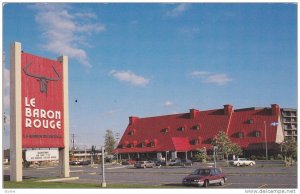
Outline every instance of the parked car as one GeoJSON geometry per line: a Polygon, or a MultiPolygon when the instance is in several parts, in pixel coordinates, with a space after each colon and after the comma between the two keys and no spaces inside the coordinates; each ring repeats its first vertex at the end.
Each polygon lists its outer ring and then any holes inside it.
{"type": "Polygon", "coordinates": [[[72,165],[80,165],[80,161],[70,161],[69,164],[72,165]]]}
{"type": "Polygon", "coordinates": [[[166,162],[164,161],[159,160],[155,160],[155,162],[154,160],[155,166],[166,166],[166,162]]]}
{"type": "Polygon", "coordinates": [[[247,158],[238,158],[236,159],[231,161],[230,164],[234,165],[235,166],[252,166],[256,164],[255,161],[246,159],[247,158]]]}
{"type": "Polygon", "coordinates": [[[83,165],[88,165],[92,163],[89,161],[80,161],[80,163],[78,164],[83,165]]]}
{"type": "Polygon", "coordinates": [[[177,158],[177,159],[172,160],[169,162],[169,166],[192,166],[192,162],[191,160],[181,159],[177,158]]]}
{"type": "Polygon", "coordinates": [[[217,168],[200,168],[196,170],[191,174],[186,177],[182,180],[182,184],[186,186],[199,186],[207,187],[212,184],[215,184],[224,185],[227,180],[226,174],[222,173],[221,169],[217,168]]]}
{"type": "Polygon", "coordinates": [[[129,165],[136,164],[136,161],[131,159],[130,160],[126,160],[122,161],[122,165],[129,165]]]}
{"type": "Polygon", "coordinates": [[[150,161],[138,161],[134,166],[134,167],[139,168],[153,168],[155,165],[156,164],[150,161]]]}
{"type": "Polygon", "coordinates": [[[193,162],[190,160],[183,159],[183,161],[182,159],[180,165],[185,166],[192,166],[193,162]]]}
{"type": "Polygon", "coordinates": [[[169,166],[174,166],[180,162],[180,159],[174,159],[169,162],[168,163],[169,166]]]}

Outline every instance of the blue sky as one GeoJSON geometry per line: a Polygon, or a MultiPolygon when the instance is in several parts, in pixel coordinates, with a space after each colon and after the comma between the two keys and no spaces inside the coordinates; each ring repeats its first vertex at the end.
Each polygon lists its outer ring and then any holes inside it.
{"type": "MultiPolygon", "coordinates": [[[[103,144],[105,130],[109,129],[122,134],[128,125],[128,117],[132,115],[142,117],[188,112],[190,108],[204,110],[222,108],[224,104],[232,104],[236,109],[255,106],[266,107],[275,102],[282,107],[297,108],[297,5],[292,3],[280,4],[207,4],[203,3],[183,4],[168,4],[164,3],[154,4],[117,3],[105,4],[101,3],[51,4],[41,4],[9,3],[3,7],[3,46],[6,56],[6,65],[4,75],[9,75],[9,45],[15,41],[21,42],[24,51],[54,59],[63,54],[69,56],[70,133],[76,134],[76,143],[79,147],[103,144]]],[[[4,79],[4,107],[9,113],[9,86],[8,79],[4,79]]],[[[9,125],[4,138],[9,140],[9,125]]]]}

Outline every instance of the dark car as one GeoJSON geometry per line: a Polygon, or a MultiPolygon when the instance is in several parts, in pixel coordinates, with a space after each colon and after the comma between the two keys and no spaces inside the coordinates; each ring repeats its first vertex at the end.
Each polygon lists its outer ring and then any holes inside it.
{"type": "Polygon", "coordinates": [[[182,159],[180,165],[183,166],[192,166],[193,162],[190,160],[183,159],[183,161],[182,159]]]}
{"type": "Polygon", "coordinates": [[[70,161],[69,164],[72,165],[80,165],[80,161],[70,161]]]}
{"type": "Polygon", "coordinates": [[[178,159],[171,160],[169,164],[169,166],[192,166],[192,162],[191,160],[181,159],[178,158],[178,159]]]}
{"type": "Polygon", "coordinates": [[[80,163],[78,164],[83,165],[88,165],[92,163],[89,161],[80,161],[80,163]]]}
{"type": "Polygon", "coordinates": [[[170,166],[176,166],[180,164],[181,161],[182,160],[178,158],[176,159],[171,160],[168,164],[170,166]]]}
{"type": "Polygon", "coordinates": [[[155,166],[161,167],[159,166],[165,166],[166,165],[165,162],[166,161],[155,159],[151,161],[155,164],[155,166]]]}
{"type": "Polygon", "coordinates": [[[188,186],[199,186],[207,187],[212,184],[215,184],[224,185],[227,180],[227,178],[225,174],[218,168],[201,168],[194,171],[194,172],[186,177],[182,180],[182,184],[188,186]]]}

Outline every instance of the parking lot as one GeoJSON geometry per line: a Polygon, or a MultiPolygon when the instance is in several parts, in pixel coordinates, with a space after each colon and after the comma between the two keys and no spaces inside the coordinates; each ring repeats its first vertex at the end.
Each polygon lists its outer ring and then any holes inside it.
{"type": "MultiPolygon", "coordinates": [[[[291,188],[297,188],[297,166],[287,167],[275,165],[267,166],[257,165],[253,167],[222,167],[223,172],[227,174],[228,180],[224,186],[210,186],[213,188],[291,188]]],[[[201,167],[202,165],[197,163],[190,167],[181,167],[177,166],[173,167],[160,167],[141,169],[134,168],[132,165],[120,165],[108,164],[105,166],[106,184],[119,184],[142,185],[158,186],[163,185],[167,185],[182,188],[181,182],[184,177],[196,169],[201,167]]],[[[85,166],[70,166],[70,175],[73,177],[80,177],[77,179],[70,182],[90,183],[101,184],[102,180],[102,173],[101,168],[98,164],[93,166],[87,165],[85,166]]],[[[25,178],[58,177],[58,168],[53,166],[49,167],[27,168],[23,170],[23,175],[25,178]]],[[[9,176],[9,166],[4,167],[4,174],[9,176]]]]}

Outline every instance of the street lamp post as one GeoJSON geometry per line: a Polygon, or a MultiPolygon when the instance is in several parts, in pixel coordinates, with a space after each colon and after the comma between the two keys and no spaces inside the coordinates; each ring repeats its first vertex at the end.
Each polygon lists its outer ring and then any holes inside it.
{"type": "Polygon", "coordinates": [[[105,173],[105,169],[104,166],[105,168],[104,161],[105,163],[104,157],[105,159],[104,155],[105,157],[105,151],[103,145],[101,148],[102,163],[102,187],[106,187],[105,173]]]}
{"type": "Polygon", "coordinates": [[[266,151],[265,149],[266,153],[266,160],[268,160],[268,153],[267,140],[266,126],[266,121],[264,121],[264,126],[265,140],[265,147],[266,151]]]}
{"type": "Polygon", "coordinates": [[[166,151],[165,161],[166,165],[167,166],[168,166],[167,161],[167,156],[169,151],[166,151]]]}
{"type": "Polygon", "coordinates": [[[213,146],[214,156],[214,166],[216,169],[216,150],[218,147],[217,146],[213,146]]]}

